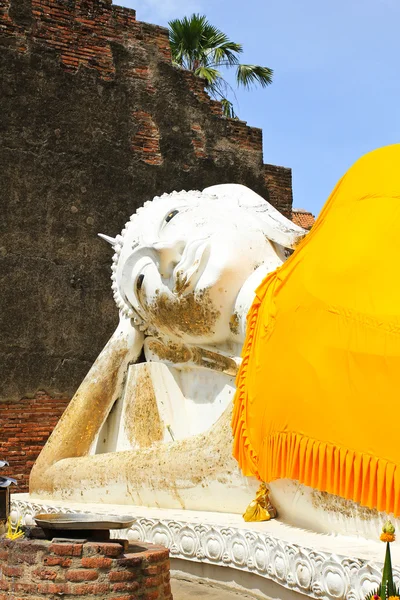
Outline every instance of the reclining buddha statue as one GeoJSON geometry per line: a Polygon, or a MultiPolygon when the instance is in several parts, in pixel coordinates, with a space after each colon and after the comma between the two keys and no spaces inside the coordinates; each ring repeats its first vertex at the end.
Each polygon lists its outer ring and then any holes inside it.
{"type": "Polygon", "coordinates": [[[33,498],[241,513],[252,499],[261,480],[268,483],[281,520],[317,531],[368,532],[381,524],[379,511],[400,514],[400,454],[395,433],[397,410],[397,376],[400,366],[400,288],[396,275],[400,250],[396,225],[400,211],[400,145],[377,150],[359,160],[337,185],[309,235],[248,188],[238,185],[218,185],[199,192],[176,192],[152,199],[135,213],[117,238],[102,235],[113,247],[112,286],[120,317],[117,329],[87,375],[41,453],[30,475],[30,493],[33,498]]]}

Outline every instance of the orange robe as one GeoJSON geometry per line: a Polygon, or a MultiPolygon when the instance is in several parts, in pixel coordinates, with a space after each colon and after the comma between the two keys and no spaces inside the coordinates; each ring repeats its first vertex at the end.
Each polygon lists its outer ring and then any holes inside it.
{"type": "Polygon", "coordinates": [[[233,421],[234,453],[245,475],[253,475],[266,482],[281,478],[290,478],[322,491],[326,491],[377,509],[400,515],[400,144],[379,149],[361,158],[338,183],[309,234],[283,266],[269,275],[259,287],[248,317],[247,337],[244,345],[242,366],[238,375],[233,421]]]}

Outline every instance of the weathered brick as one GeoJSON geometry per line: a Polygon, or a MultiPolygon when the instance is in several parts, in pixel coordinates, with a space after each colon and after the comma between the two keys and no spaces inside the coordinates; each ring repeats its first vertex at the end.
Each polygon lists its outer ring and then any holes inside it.
{"type": "Polygon", "coordinates": [[[169,576],[170,568],[170,563],[168,559],[167,561],[165,561],[159,565],[160,568],[162,573],[164,573],[164,576],[167,575],[169,576]]]}
{"type": "Polygon", "coordinates": [[[91,542],[84,545],[84,555],[87,556],[98,555],[100,554],[106,557],[117,557],[121,555],[123,551],[123,546],[118,543],[93,543],[91,542]]]}
{"type": "Polygon", "coordinates": [[[112,565],[112,559],[107,557],[99,556],[84,556],[81,561],[82,566],[86,568],[97,568],[101,569],[110,568],[112,565]]]}
{"type": "Polygon", "coordinates": [[[130,582],[122,582],[114,583],[112,586],[112,591],[115,592],[134,592],[138,590],[141,586],[139,582],[137,581],[132,581],[130,582]]]}
{"type": "Polygon", "coordinates": [[[168,549],[164,549],[158,548],[161,550],[160,551],[156,553],[154,552],[149,555],[148,560],[151,563],[157,562],[157,563],[168,560],[169,558],[169,551],[168,549]]]}
{"type": "Polygon", "coordinates": [[[140,554],[132,553],[127,553],[122,556],[122,557],[117,559],[116,564],[121,567],[125,567],[132,568],[137,567],[137,566],[142,564],[143,560],[143,558],[140,554]]]}
{"type": "Polygon", "coordinates": [[[119,571],[115,570],[109,572],[108,578],[109,577],[110,582],[116,582],[131,581],[137,579],[139,572],[126,570],[119,571]]]}
{"type": "Polygon", "coordinates": [[[55,554],[61,556],[74,556],[74,557],[82,555],[83,544],[55,542],[50,545],[49,550],[55,554]]]}
{"type": "Polygon", "coordinates": [[[14,562],[14,564],[18,564],[23,563],[29,565],[31,565],[35,564],[36,560],[36,554],[34,553],[27,552],[23,551],[23,552],[14,551],[12,554],[12,558],[14,562]]]}
{"type": "Polygon", "coordinates": [[[72,563],[72,559],[70,558],[64,558],[57,556],[58,557],[50,556],[46,556],[44,559],[44,564],[48,566],[60,566],[64,568],[66,568],[70,567],[72,563]]]}
{"type": "Polygon", "coordinates": [[[66,580],[73,582],[94,581],[98,578],[98,574],[97,570],[91,569],[72,569],[66,572],[66,580]]]}
{"type": "Polygon", "coordinates": [[[53,594],[62,595],[68,594],[70,590],[69,584],[65,583],[49,583],[39,583],[37,587],[37,591],[42,594],[46,594],[51,595],[53,594]]]}
{"type": "Polygon", "coordinates": [[[40,568],[33,571],[33,575],[43,580],[49,580],[53,581],[57,579],[58,571],[55,569],[44,568],[40,568]]]}
{"type": "Polygon", "coordinates": [[[24,571],[22,567],[9,565],[2,565],[2,574],[5,576],[10,577],[19,578],[23,575],[24,571]]]}
{"type": "Polygon", "coordinates": [[[91,583],[87,584],[76,584],[72,586],[69,593],[73,596],[95,595],[101,595],[108,594],[110,587],[107,583],[98,583],[94,584],[91,583]]]}
{"type": "Polygon", "coordinates": [[[156,575],[158,576],[144,578],[143,583],[145,588],[151,588],[160,586],[163,582],[163,577],[160,575],[156,575]]]}
{"type": "Polygon", "coordinates": [[[17,581],[12,587],[13,591],[31,594],[35,593],[37,590],[37,584],[35,583],[30,583],[17,581]]]}
{"type": "Polygon", "coordinates": [[[160,594],[158,590],[154,590],[146,592],[145,592],[142,597],[143,600],[158,600],[160,596],[160,594]]]}
{"type": "Polygon", "coordinates": [[[163,565],[161,564],[154,564],[143,569],[142,572],[145,575],[153,576],[161,573],[163,565]]]}

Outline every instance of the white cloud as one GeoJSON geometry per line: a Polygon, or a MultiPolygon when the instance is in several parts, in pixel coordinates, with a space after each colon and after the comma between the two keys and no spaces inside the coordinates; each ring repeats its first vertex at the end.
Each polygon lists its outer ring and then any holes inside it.
{"type": "MultiPolygon", "coordinates": [[[[194,12],[202,12],[202,0],[136,0],[133,7],[133,1],[131,6],[136,9],[137,17],[138,21],[144,21],[161,25],[165,25],[172,19],[190,15],[194,12]]],[[[130,0],[125,0],[126,5],[131,4],[130,0]]],[[[121,2],[116,1],[119,5],[121,2]]]]}

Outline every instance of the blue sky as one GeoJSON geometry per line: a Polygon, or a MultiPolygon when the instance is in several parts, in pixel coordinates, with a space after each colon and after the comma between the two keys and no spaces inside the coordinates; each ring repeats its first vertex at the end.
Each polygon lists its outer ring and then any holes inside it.
{"type": "Polygon", "coordinates": [[[237,91],[237,111],[241,119],[264,130],[264,162],[291,167],[293,171],[294,206],[308,209],[317,214],[337,181],[358,157],[375,148],[400,141],[400,4],[399,0],[256,0],[224,2],[220,0],[115,0],[115,3],[136,8],[138,19],[164,25],[172,18],[200,12],[234,40],[243,44],[242,62],[260,64],[274,68],[274,84],[265,90],[237,91]]]}

